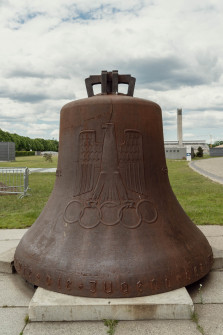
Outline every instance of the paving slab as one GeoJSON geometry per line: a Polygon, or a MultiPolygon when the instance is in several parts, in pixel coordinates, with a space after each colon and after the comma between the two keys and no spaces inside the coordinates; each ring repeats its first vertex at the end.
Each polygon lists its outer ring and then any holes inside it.
{"type": "Polygon", "coordinates": [[[181,335],[201,335],[197,329],[195,323],[190,320],[152,320],[148,321],[120,321],[117,326],[115,333],[115,335],[174,335],[172,334],[181,335]]]}
{"type": "Polygon", "coordinates": [[[211,236],[212,237],[208,236],[207,239],[212,247],[216,248],[220,250],[223,250],[223,236],[219,236],[215,237],[211,236]]]}
{"type": "Polygon", "coordinates": [[[0,272],[5,273],[12,273],[14,272],[14,268],[13,266],[14,260],[15,248],[12,248],[3,253],[0,253],[0,272]]]}
{"type": "Polygon", "coordinates": [[[217,249],[213,247],[212,247],[214,262],[213,267],[212,265],[212,270],[218,270],[222,269],[223,271],[223,250],[217,249]]]}
{"type": "Polygon", "coordinates": [[[0,253],[6,252],[7,251],[13,248],[17,247],[18,244],[20,240],[2,240],[4,241],[0,241],[0,253]]]}
{"type": "Polygon", "coordinates": [[[198,320],[199,324],[203,327],[204,333],[206,335],[222,335],[223,333],[223,305],[219,304],[207,304],[205,305],[196,305],[195,309],[198,316],[198,320]]]}
{"type": "Polygon", "coordinates": [[[0,334],[3,335],[19,335],[23,329],[25,324],[24,320],[28,313],[28,309],[26,308],[0,308],[0,334]]]}
{"type": "Polygon", "coordinates": [[[184,288],[161,294],[145,297],[114,299],[105,299],[78,297],[70,296],[38,288],[35,293],[29,305],[29,317],[31,321],[67,321],[100,320],[105,319],[128,320],[167,319],[190,319],[194,307],[191,299],[186,289],[184,288]]]}
{"type": "Polygon", "coordinates": [[[107,333],[107,327],[105,327],[103,322],[100,322],[96,321],[94,322],[32,322],[27,325],[23,333],[23,335],[106,335],[107,333]]]}
{"type": "Polygon", "coordinates": [[[212,237],[210,236],[214,237],[223,236],[223,226],[217,225],[198,225],[197,227],[203,232],[206,237],[212,237]]]}
{"type": "Polygon", "coordinates": [[[25,233],[28,229],[0,229],[0,241],[7,240],[20,240],[25,233]]]}
{"type": "Polygon", "coordinates": [[[19,275],[15,274],[0,274],[0,307],[7,306],[13,306],[28,307],[29,304],[32,297],[34,293],[34,288],[23,280],[19,275]]]}
{"type": "MultiPolygon", "coordinates": [[[[188,320],[170,320],[166,321],[162,320],[152,320],[148,321],[119,321],[115,331],[115,335],[170,335],[174,334],[187,335],[200,335],[200,332],[196,329],[196,325],[192,321],[188,320]]],[[[103,322],[96,321],[94,322],[88,322],[37,322],[29,323],[26,327],[23,334],[26,335],[93,335],[106,335],[108,328],[104,326],[103,322]]]]}
{"type": "Polygon", "coordinates": [[[208,275],[203,278],[196,283],[191,285],[187,287],[187,289],[192,299],[195,304],[223,304],[223,271],[211,271],[208,275]],[[199,290],[200,284],[202,285],[201,290],[199,290]]]}

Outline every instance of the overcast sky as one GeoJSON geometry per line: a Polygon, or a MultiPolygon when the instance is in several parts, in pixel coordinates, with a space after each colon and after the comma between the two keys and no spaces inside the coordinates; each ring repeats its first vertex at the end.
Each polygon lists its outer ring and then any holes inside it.
{"type": "Polygon", "coordinates": [[[213,141],[223,139],[223,41],[223,0],[125,0],[53,0],[0,0],[0,39],[1,43],[0,62],[0,129],[29,137],[58,138],[60,109],[66,103],[73,100],[87,97],[84,80],[89,75],[100,74],[102,70],[118,70],[120,74],[128,73],[137,78],[134,96],[151,100],[159,104],[163,110],[164,140],[177,140],[176,119],[176,108],[183,108],[183,140],[205,139],[209,144],[211,136],[213,141]]]}

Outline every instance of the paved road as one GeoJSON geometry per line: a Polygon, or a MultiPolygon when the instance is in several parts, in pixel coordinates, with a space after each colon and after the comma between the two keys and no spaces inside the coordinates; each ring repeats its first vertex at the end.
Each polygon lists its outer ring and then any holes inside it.
{"type": "Polygon", "coordinates": [[[200,160],[192,161],[189,165],[192,169],[210,179],[216,182],[223,184],[223,157],[216,157],[218,158],[213,158],[200,160]]]}

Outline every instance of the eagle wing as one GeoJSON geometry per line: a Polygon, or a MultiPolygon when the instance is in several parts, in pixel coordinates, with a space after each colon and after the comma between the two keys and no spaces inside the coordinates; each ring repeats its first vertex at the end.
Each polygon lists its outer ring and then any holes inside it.
{"type": "Polygon", "coordinates": [[[88,192],[92,191],[98,175],[100,171],[100,166],[102,150],[102,144],[96,142],[96,130],[85,130],[80,132],[79,137],[79,147],[78,160],[76,164],[76,181],[75,185],[74,196],[80,195],[88,192]]]}
{"type": "Polygon", "coordinates": [[[142,139],[142,135],[138,130],[127,129],[124,133],[124,143],[120,145],[119,154],[119,167],[122,178],[127,188],[130,190],[140,194],[146,194],[145,188],[145,184],[144,165],[143,158],[142,139]]]}

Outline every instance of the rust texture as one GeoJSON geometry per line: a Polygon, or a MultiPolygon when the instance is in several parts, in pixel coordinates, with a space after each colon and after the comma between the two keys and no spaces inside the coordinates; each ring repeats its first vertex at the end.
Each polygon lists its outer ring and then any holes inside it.
{"type": "Polygon", "coordinates": [[[55,186],[48,202],[40,216],[20,241],[15,254],[15,267],[18,273],[29,282],[49,290],[78,296],[111,298],[145,296],[173,290],[190,284],[198,280],[209,272],[213,262],[212,250],[206,238],[185,213],[173,193],[169,181],[165,158],[161,110],[158,105],[150,101],[132,97],[135,81],[130,75],[119,75],[117,71],[110,72],[102,71],[101,75],[88,77],[86,84],[89,98],[70,102],[61,109],[60,134],[60,148],[55,186]],[[118,93],[118,83],[128,84],[128,95],[118,93]],[[93,85],[101,83],[101,95],[94,95],[93,85]]]}

